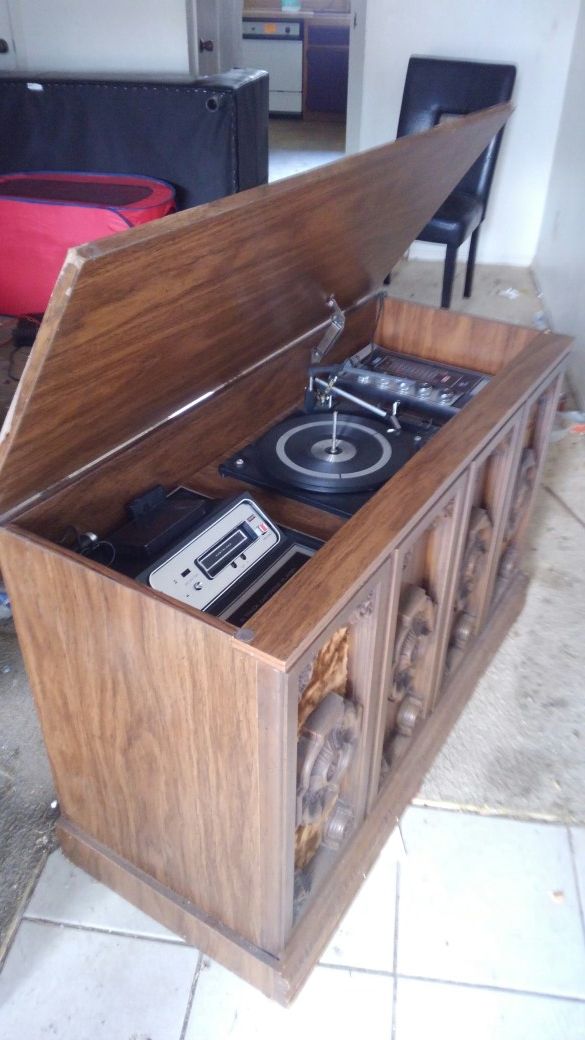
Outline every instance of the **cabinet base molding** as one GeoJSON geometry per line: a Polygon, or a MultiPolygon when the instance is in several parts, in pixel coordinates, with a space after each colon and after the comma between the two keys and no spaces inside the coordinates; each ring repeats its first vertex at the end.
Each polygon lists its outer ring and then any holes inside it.
{"type": "Polygon", "coordinates": [[[58,822],[57,833],[63,851],[70,860],[172,931],[283,1005],[289,1004],[297,994],[331,937],[401,815],[419,789],[422,780],[470,697],[478,680],[523,607],[529,579],[519,572],[510,582],[508,589],[475,643],[472,653],[465,656],[447,685],[433,713],[414,735],[409,753],[386,778],[365,820],[325,880],[311,911],[303,916],[280,957],[274,957],[240,937],[149,876],[85,834],[63,817],[58,822]]]}

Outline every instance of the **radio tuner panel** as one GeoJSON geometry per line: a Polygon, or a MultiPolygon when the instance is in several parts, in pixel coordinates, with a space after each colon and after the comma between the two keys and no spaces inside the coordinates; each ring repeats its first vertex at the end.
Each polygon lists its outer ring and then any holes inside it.
{"type": "Polygon", "coordinates": [[[455,414],[479,392],[489,381],[489,377],[479,372],[392,352],[374,344],[370,344],[351,357],[339,376],[339,384],[360,388],[361,393],[380,399],[397,399],[419,411],[439,417],[447,418],[455,414]]]}

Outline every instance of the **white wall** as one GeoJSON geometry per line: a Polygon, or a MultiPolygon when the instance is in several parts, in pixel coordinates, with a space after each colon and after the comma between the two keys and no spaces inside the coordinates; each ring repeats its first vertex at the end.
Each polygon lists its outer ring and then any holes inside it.
{"type": "Polygon", "coordinates": [[[19,68],[39,72],[60,71],[90,73],[189,73],[189,59],[185,0],[95,0],[9,0],[16,39],[19,68]]]}
{"type": "Polygon", "coordinates": [[[356,152],[360,150],[360,139],[364,94],[366,26],[368,0],[351,0],[351,16],[348,86],[346,128],[346,152],[356,152]]]}
{"type": "Polygon", "coordinates": [[[110,75],[171,75],[208,74],[227,69],[238,63],[241,55],[242,0],[0,0],[0,31],[12,27],[15,49],[5,57],[0,56],[0,69],[16,66],[19,70],[37,72],[92,73],[110,75]],[[200,36],[213,39],[215,51],[199,56],[198,43],[200,36]]]}
{"type": "Polygon", "coordinates": [[[553,169],[546,204],[541,234],[534,266],[536,275],[543,292],[546,308],[556,330],[576,335],[576,349],[571,367],[573,384],[580,399],[580,406],[585,408],[585,118],[584,114],[585,94],[585,3],[583,3],[576,33],[564,105],[555,152],[553,169]]]}
{"type": "MultiPolygon", "coordinates": [[[[480,239],[478,261],[528,265],[533,261],[538,239],[580,0],[460,0],[407,0],[367,0],[362,101],[351,100],[349,112],[348,145],[351,150],[363,149],[393,139],[395,135],[408,59],[413,54],[511,62],[518,66],[515,96],[516,110],[506,130],[487,215],[480,239]]],[[[443,256],[441,247],[416,245],[418,254],[443,256]]],[[[360,86],[356,69],[349,87],[360,86]]]]}

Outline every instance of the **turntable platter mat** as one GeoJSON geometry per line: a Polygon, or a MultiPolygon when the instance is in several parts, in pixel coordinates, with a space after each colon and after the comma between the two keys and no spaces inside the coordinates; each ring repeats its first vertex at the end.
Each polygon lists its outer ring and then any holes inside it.
{"type": "Polygon", "coordinates": [[[314,413],[310,415],[292,416],[271,429],[258,441],[259,459],[262,467],[273,479],[300,488],[336,493],[375,489],[387,480],[411,456],[412,448],[399,433],[388,434],[383,424],[367,417],[338,413],[335,444],[333,440],[333,415],[314,413]]]}

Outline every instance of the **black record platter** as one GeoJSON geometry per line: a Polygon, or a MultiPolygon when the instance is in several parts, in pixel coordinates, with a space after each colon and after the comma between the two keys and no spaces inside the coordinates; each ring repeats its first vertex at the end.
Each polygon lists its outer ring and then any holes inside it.
{"type": "Polygon", "coordinates": [[[220,473],[254,485],[276,490],[287,496],[344,517],[350,517],[370,498],[372,494],[404,465],[438,428],[426,420],[401,418],[401,430],[389,430],[385,424],[362,413],[345,412],[328,412],[295,413],[273,427],[266,433],[220,465],[220,473]]]}

